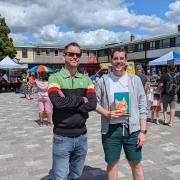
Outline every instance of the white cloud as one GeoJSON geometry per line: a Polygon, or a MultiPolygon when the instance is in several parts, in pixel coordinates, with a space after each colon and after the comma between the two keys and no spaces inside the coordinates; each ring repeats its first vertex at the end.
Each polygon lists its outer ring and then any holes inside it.
{"type": "Polygon", "coordinates": [[[180,1],[178,1],[180,0],[176,1],[170,4],[169,7],[169,11],[165,13],[166,16],[172,20],[178,20],[176,21],[180,20],[180,1]]]}
{"type": "Polygon", "coordinates": [[[27,0],[26,4],[25,2],[22,2],[20,5],[21,0],[19,3],[13,3],[6,1],[7,2],[2,1],[4,2],[0,2],[1,4],[0,9],[1,15],[5,17],[8,25],[11,27],[13,33],[17,33],[32,32],[37,32],[38,29],[43,26],[50,23],[50,22],[53,23],[53,20],[56,20],[57,13],[56,12],[51,9],[53,9],[52,5],[50,5],[47,7],[40,4],[34,3],[34,5],[32,1],[31,5],[27,0]]]}
{"type": "Polygon", "coordinates": [[[68,32],[61,32],[59,28],[57,26],[53,25],[49,25],[42,28],[39,33],[34,34],[35,37],[41,41],[41,43],[50,43],[52,42],[62,44],[66,44],[70,42],[75,41],[82,45],[97,45],[111,43],[118,42],[116,43],[129,41],[130,36],[130,32],[129,31],[123,32],[117,32],[117,33],[110,31],[102,29],[86,32],[76,32],[72,31],[68,32]]]}
{"type": "Polygon", "coordinates": [[[143,29],[144,25],[147,29],[159,25],[160,20],[163,24],[164,21],[159,18],[160,17],[154,16],[136,15],[136,14],[129,12],[127,4],[122,0],[75,0],[77,1],[70,0],[66,1],[52,0],[43,5],[42,4],[43,0],[35,1],[20,1],[16,4],[11,1],[2,2],[0,11],[7,19],[9,23],[15,30],[20,31],[20,29],[24,30],[28,30],[37,31],[39,27],[42,27],[49,24],[56,23],[54,24],[62,23],[76,31],[80,31],[95,28],[99,29],[104,28],[104,29],[121,28],[136,28],[143,29]]]}
{"type": "MultiPolygon", "coordinates": [[[[137,29],[141,31],[153,34],[159,34],[173,32],[176,30],[176,24],[171,21],[164,20],[154,15],[150,16],[138,14],[129,11],[128,7],[133,4],[128,4],[128,1],[122,0],[68,0],[64,1],[54,0],[49,1],[39,0],[0,0],[1,5],[0,10],[1,14],[5,17],[8,24],[14,34],[18,33],[33,33],[38,40],[48,42],[55,41],[62,40],[64,42],[69,41],[72,39],[85,40],[85,44],[93,44],[110,40],[110,39],[119,41],[123,37],[129,36],[131,30],[137,29]],[[59,29],[59,25],[63,25],[72,30],[68,32],[64,32],[63,28],[59,29]],[[110,32],[115,28],[119,29],[119,33],[110,32]],[[122,32],[122,28],[127,31],[122,32]]],[[[180,3],[177,1],[169,5],[170,11],[166,13],[167,17],[171,17],[178,13],[180,8],[176,8],[180,3]]]]}

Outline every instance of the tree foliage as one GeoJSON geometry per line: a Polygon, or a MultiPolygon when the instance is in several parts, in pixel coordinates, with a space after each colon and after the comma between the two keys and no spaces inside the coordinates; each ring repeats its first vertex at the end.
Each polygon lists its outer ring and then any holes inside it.
{"type": "Polygon", "coordinates": [[[8,55],[9,57],[13,58],[15,57],[17,53],[14,47],[13,43],[13,39],[8,37],[9,33],[11,32],[9,27],[7,25],[5,21],[5,17],[4,19],[0,14],[0,60],[1,60],[8,55]]]}

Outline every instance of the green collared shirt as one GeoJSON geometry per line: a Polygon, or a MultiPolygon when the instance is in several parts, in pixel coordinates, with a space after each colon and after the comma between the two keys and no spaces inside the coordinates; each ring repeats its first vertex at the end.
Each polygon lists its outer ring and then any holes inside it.
{"type": "Polygon", "coordinates": [[[63,68],[58,72],[56,73],[51,75],[49,79],[49,83],[56,83],[60,85],[60,89],[87,89],[90,84],[91,86],[92,82],[89,77],[82,74],[77,71],[75,75],[73,76],[71,76],[67,70],[63,68]]]}

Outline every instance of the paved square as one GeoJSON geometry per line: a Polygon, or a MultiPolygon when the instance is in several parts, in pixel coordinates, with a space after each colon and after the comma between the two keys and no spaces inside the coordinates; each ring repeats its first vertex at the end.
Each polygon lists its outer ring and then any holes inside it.
{"type": "MultiPolygon", "coordinates": [[[[37,122],[38,118],[38,114],[37,99],[31,100],[24,99],[22,94],[8,93],[0,93],[0,180],[51,180],[52,148],[52,130],[46,126],[40,128],[37,122]]],[[[172,128],[161,124],[157,125],[150,122],[148,124],[147,142],[143,150],[143,162],[146,180],[180,180],[180,103],[178,105],[175,122],[172,128]]],[[[82,180],[106,180],[105,170],[106,168],[103,151],[101,143],[100,126],[100,117],[96,112],[91,112],[87,123],[88,133],[88,142],[89,148],[84,170],[82,180]]],[[[119,176],[121,180],[132,180],[131,171],[127,163],[123,154],[121,158],[121,165],[119,171],[119,176]]]]}

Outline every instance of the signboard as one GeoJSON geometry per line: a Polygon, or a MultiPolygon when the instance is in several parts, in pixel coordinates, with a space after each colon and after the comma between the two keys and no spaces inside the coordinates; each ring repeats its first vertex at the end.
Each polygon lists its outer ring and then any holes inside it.
{"type": "Polygon", "coordinates": [[[128,65],[127,70],[129,74],[135,74],[135,66],[134,61],[128,61],[128,65]]]}
{"type": "Polygon", "coordinates": [[[101,63],[100,66],[101,69],[108,69],[111,65],[111,63],[101,63]]]}

